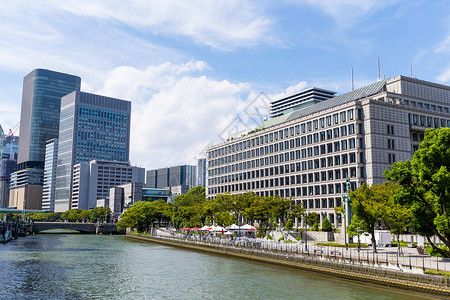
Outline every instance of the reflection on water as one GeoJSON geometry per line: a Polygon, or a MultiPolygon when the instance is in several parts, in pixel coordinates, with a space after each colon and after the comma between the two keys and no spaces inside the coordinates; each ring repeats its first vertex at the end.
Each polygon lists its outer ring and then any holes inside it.
{"type": "Polygon", "coordinates": [[[2,270],[0,284],[0,299],[252,299],[257,298],[274,299],[417,299],[418,295],[402,293],[392,290],[371,287],[304,273],[296,270],[196,252],[135,241],[119,236],[71,235],[37,235],[18,239],[0,247],[0,269],[2,270]]]}

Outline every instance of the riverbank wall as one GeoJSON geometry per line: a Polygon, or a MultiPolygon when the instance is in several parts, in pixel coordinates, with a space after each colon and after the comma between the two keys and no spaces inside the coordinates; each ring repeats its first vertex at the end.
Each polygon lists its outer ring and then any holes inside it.
{"type": "Polygon", "coordinates": [[[280,253],[273,251],[263,251],[255,249],[250,249],[213,244],[203,243],[185,240],[154,236],[127,234],[127,237],[174,247],[180,247],[198,251],[203,251],[216,254],[230,256],[272,264],[290,267],[354,281],[361,282],[407,290],[423,293],[450,297],[450,280],[443,276],[436,276],[424,274],[407,273],[399,271],[331,261],[299,256],[294,254],[280,253]]]}

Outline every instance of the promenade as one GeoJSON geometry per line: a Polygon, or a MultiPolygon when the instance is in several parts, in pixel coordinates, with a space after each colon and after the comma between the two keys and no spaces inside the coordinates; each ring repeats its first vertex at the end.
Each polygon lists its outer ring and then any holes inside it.
{"type": "Polygon", "coordinates": [[[398,247],[377,247],[377,253],[374,253],[372,247],[358,249],[354,248],[323,246],[316,245],[315,241],[309,241],[306,247],[304,241],[300,241],[292,243],[279,242],[271,240],[255,238],[227,239],[223,239],[209,235],[188,235],[180,233],[167,229],[159,229],[154,233],[158,236],[194,241],[201,243],[224,245],[232,247],[237,247],[262,250],[301,256],[321,260],[326,260],[379,268],[393,270],[410,273],[422,274],[426,270],[433,270],[450,271],[450,259],[430,256],[425,251],[425,254],[419,254],[415,248],[402,247],[402,253],[398,255],[398,247]]]}

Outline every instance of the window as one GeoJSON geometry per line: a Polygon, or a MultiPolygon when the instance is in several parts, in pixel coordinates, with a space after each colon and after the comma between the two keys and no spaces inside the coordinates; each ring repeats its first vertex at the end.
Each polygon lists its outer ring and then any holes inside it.
{"type": "Polygon", "coordinates": [[[350,135],[353,134],[354,134],[354,124],[349,124],[348,126],[348,130],[350,135]]]}
{"type": "Polygon", "coordinates": [[[340,113],[341,117],[341,121],[344,122],[346,122],[346,112],[345,111],[340,113]]]}
{"type": "Polygon", "coordinates": [[[338,124],[339,120],[339,116],[337,113],[333,115],[334,123],[334,124],[338,124]]]}
{"type": "Polygon", "coordinates": [[[320,127],[323,128],[325,127],[325,119],[324,118],[320,118],[319,123],[320,121],[320,127]]]}
{"type": "Polygon", "coordinates": [[[327,116],[326,118],[327,122],[327,126],[331,126],[331,122],[332,124],[331,120],[331,116],[327,116]]]}
{"type": "Polygon", "coordinates": [[[346,136],[347,134],[347,126],[342,126],[341,129],[341,136],[346,136]]]}
{"type": "Polygon", "coordinates": [[[349,139],[349,148],[351,149],[355,148],[355,139],[353,138],[351,139],[349,139]]]}
{"type": "Polygon", "coordinates": [[[353,120],[354,116],[353,111],[354,113],[353,109],[349,110],[348,109],[348,114],[349,120],[353,120]]]}
{"type": "Polygon", "coordinates": [[[341,142],[342,146],[342,150],[347,150],[347,140],[342,140],[341,142]]]}

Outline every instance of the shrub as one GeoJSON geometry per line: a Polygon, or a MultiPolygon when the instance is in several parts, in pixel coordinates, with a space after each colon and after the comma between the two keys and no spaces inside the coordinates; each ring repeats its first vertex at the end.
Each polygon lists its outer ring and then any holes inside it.
{"type": "Polygon", "coordinates": [[[444,276],[448,278],[450,278],[450,272],[444,271],[431,270],[427,270],[423,272],[425,273],[423,274],[427,274],[440,276],[444,276]]]}
{"type": "MultiPolygon", "coordinates": [[[[325,243],[316,243],[316,245],[321,246],[341,247],[346,247],[346,245],[344,244],[340,244],[331,242],[327,242],[325,243]]],[[[357,243],[350,243],[349,242],[348,247],[355,248],[359,247],[357,243]]],[[[366,244],[362,243],[360,245],[361,248],[367,248],[368,246],[366,244]]]]}
{"type": "MultiPolygon", "coordinates": [[[[436,252],[431,246],[429,246],[425,248],[426,252],[431,256],[439,257],[443,257],[441,253],[436,252]]],[[[441,249],[444,249],[448,251],[448,248],[444,245],[440,246],[441,249]]]]}
{"type": "Polygon", "coordinates": [[[267,239],[269,240],[273,240],[273,237],[269,234],[268,236],[267,234],[267,239]]]}
{"type": "Polygon", "coordinates": [[[316,221],[313,226],[312,229],[312,231],[319,231],[319,229],[318,222],[316,221]]]}
{"type": "Polygon", "coordinates": [[[284,241],[284,236],[283,236],[279,238],[278,241],[284,241]]]}
{"type": "Polygon", "coordinates": [[[293,223],[292,219],[288,219],[287,223],[286,224],[286,230],[287,230],[291,231],[293,227],[293,223]]]}
{"type": "Polygon", "coordinates": [[[329,232],[333,231],[332,230],[332,227],[330,222],[326,216],[325,216],[324,220],[322,222],[322,231],[329,232]]]}
{"type": "Polygon", "coordinates": [[[300,236],[299,236],[295,238],[297,239],[295,240],[299,241],[303,238],[300,236]]]}

